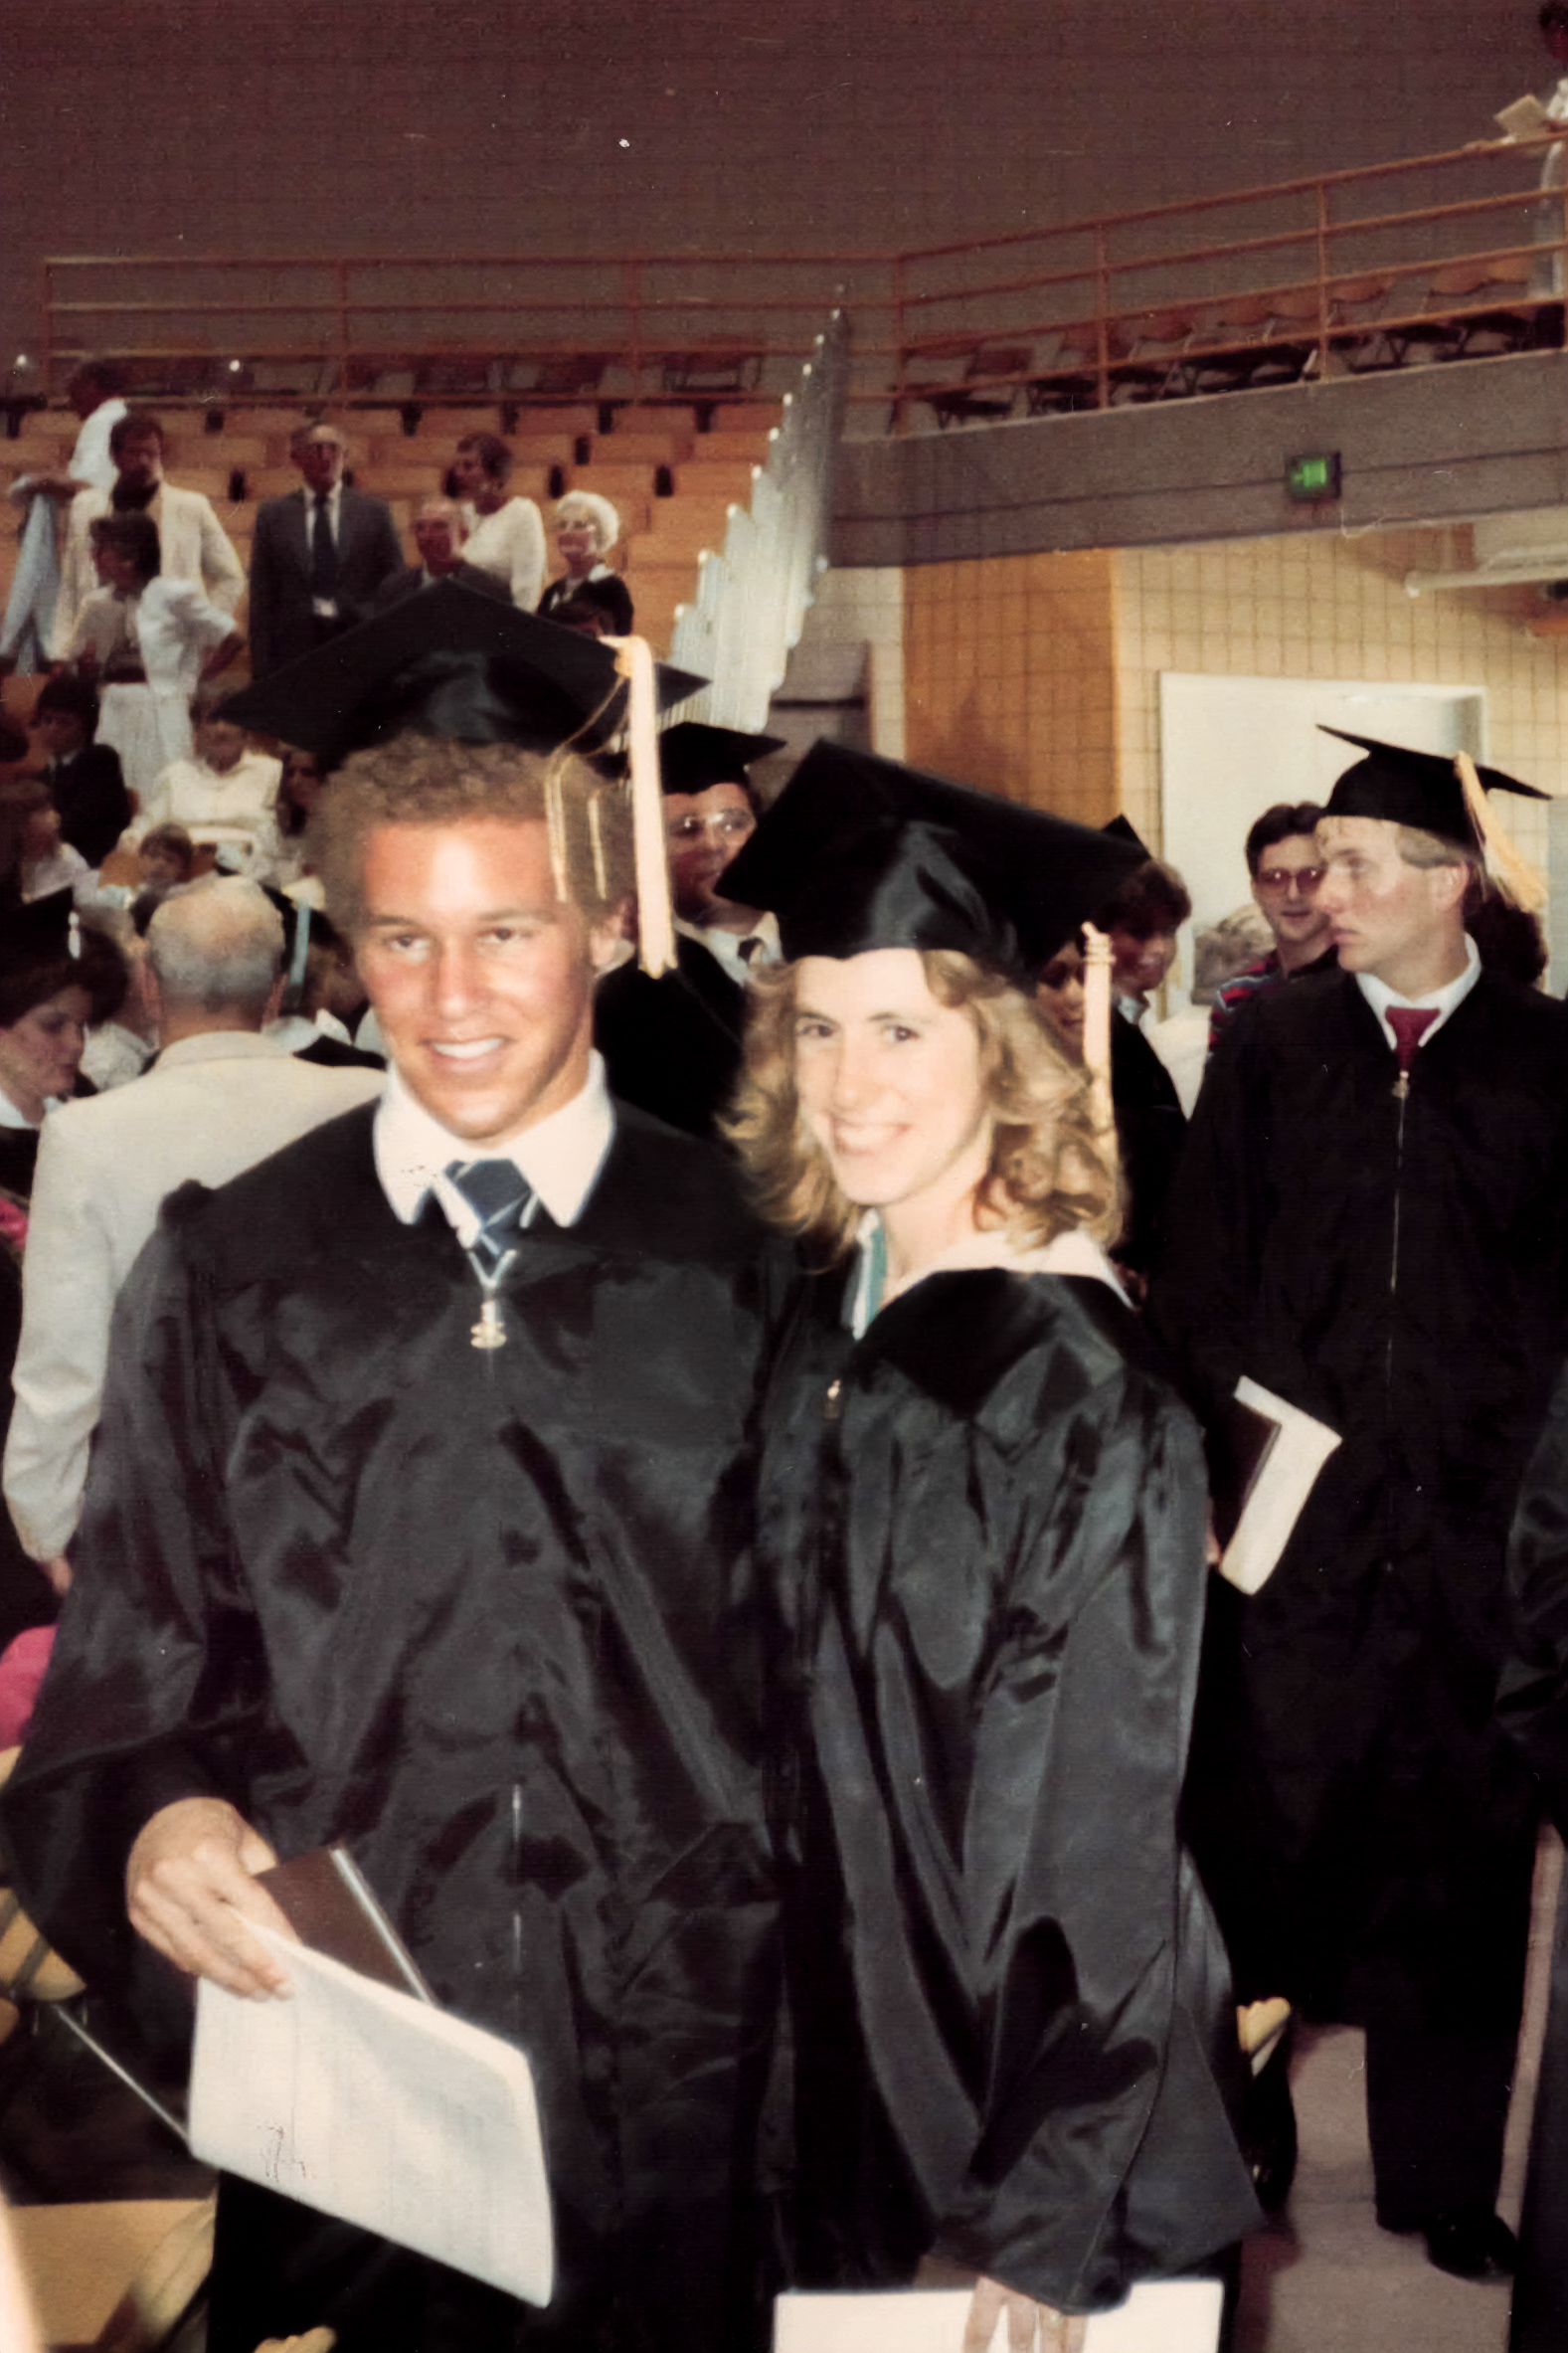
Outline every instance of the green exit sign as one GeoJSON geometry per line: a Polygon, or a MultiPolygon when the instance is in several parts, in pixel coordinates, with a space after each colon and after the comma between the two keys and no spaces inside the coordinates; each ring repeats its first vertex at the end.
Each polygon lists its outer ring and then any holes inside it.
{"type": "Polygon", "coordinates": [[[1314,502],[1337,499],[1341,493],[1341,464],[1339,452],[1335,452],[1296,456],[1287,461],[1285,476],[1287,494],[1294,502],[1314,502]]]}

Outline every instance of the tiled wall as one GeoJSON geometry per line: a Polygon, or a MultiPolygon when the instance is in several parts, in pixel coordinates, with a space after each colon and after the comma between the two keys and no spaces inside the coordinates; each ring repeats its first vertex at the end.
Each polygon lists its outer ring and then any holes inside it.
{"type": "Polygon", "coordinates": [[[1117,808],[1117,726],[1114,556],[1105,550],[917,567],[905,574],[906,747],[911,762],[1091,822],[1103,822],[1117,808]]]}
{"type": "MultiPolygon", "coordinates": [[[[1489,756],[1495,765],[1554,794],[1568,794],[1568,639],[1531,637],[1523,621],[1543,608],[1531,587],[1410,597],[1402,585],[1408,572],[1461,566],[1469,560],[1466,532],[1391,532],[1350,538],[1327,534],[1120,552],[1116,559],[1118,618],[1117,679],[1123,808],[1146,839],[1159,839],[1157,677],[1162,669],[1228,675],[1465,684],[1486,690],[1489,756]]],[[[1545,824],[1523,803],[1508,802],[1503,819],[1530,855],[1545,858],[1545,824]]]]}
{"type": "MultiPolygon", "coordinates": [[[[910,760],[1096,823],[1121,808],[1149,842],[1159,842],[1158,673],[1167,670],[1237,676],[1450,682],[1486,690],[1491,761],[1554,794],[1568,794],[1568,639],[1531,637],[1522,624],[1542,606],[1533,588],[1407,596],[1407,572],[1460,567],[1470,559],[1465,532],[1393,532],[1349,538],[1327,533],[1181,547],[1013,558],[916,568],[905,574],[907,743],[910,760]]],[[[1544,859],[1544,819],[1514,801],[1504,814],[1522,848],[1544,859]]]]}

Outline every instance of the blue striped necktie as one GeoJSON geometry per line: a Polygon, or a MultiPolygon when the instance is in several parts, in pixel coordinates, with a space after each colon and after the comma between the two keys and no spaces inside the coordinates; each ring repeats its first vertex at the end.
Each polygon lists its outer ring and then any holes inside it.
{"type": "Polygon", "coordinates": [[[444,1173],[480,1220],[479,1232],[470,1246],[470,1254],[482,1271],[493,1280],[508,1252],[514,1247],[522,1216],[533,1198],[533,1191],[513,1162],[498,1157],[449,1164],[444,1173]]]}

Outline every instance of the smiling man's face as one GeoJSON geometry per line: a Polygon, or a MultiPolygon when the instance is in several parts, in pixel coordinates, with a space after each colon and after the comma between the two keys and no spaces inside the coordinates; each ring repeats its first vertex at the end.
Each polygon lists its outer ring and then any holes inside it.
{"type": "Polygon", "coordinates": [[[483,1148],[501,1144],[570,1103],[588,1081],[595,974],[614,952],[613,931],[592,927],[580,909],[557,895],[544,819],[479,816],[456,824],[390,823],[372,829],[365,846],[357,962],[391,1057],[412,1094],[456,1137],[483,1148]]]}

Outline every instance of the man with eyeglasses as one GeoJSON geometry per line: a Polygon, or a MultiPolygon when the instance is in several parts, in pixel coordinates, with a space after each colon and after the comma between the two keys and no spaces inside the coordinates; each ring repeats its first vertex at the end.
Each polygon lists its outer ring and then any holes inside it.
{"type": "Polygon", "coordinates": [[[596,1005],[595,1042],[606,1061],[610,1088],[618,1097],[688,1133],[710,1138],[733,1090],[742,1060],[747,973],[779,960],[779,932],[774,915],[732,902],[720,893],[721,878],[755,829],[761,806],[747,772],[751,764],[783,746],[783,739],[684,721],[658,738],[666,832],[677,937],[677,968],[653,982],[634,964],[624,964],[600,985],[596,1005]]]}
{"type": "Polygon", "coordinates": [[[1315,804],[1275,804],[1256,820],[1247,835],[1246,854],[1254,898],[1274,934],[1275,948],[1219,988],[1211,1008],[1209,1043],[1212,1051],[1228,1018],[1258,992],[1308,973],[1332,969],[1336,961],[1327,914],[1315,902],[1323,867],[1314,832],[1323,811],[1315,804]]]}

